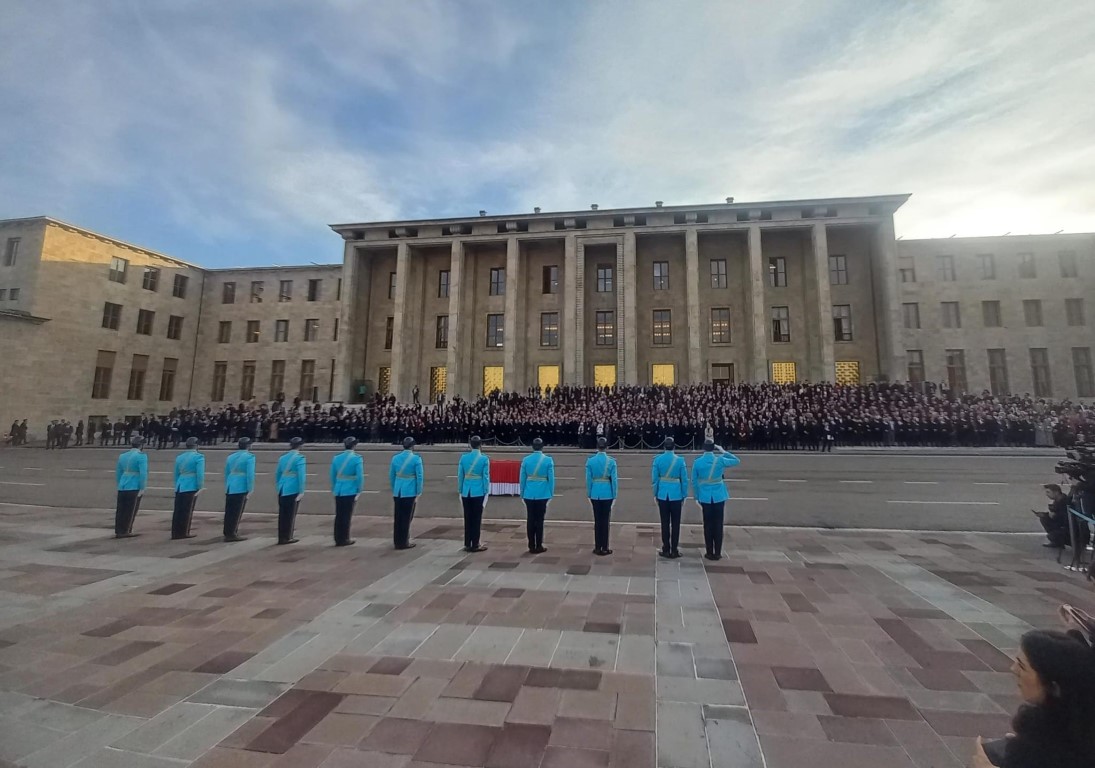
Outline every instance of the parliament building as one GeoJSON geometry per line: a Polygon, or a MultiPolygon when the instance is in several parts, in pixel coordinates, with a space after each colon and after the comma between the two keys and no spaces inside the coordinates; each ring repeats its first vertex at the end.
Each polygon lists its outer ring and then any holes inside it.
{"type": "Polygon", "coordinates": [[[47,217],[0,220],[0,433],[15,419],[27,418],[36,433],[48,419],[118,419],[188,407],[299,398],[311,402],[359,402],[379,391],[408,401],[417,387],[421,401],[566,384],[603,386],[758,381],[937,381],[957,389],[1074,400],[1095,397],[1089,307],[1095,299],[1095,234],[897,240],[892,219],[907,194],[813,200],[705,204],[518,214],[333,225],[343,242],[341,263],[320,266],[208,269],[47,217]]]}

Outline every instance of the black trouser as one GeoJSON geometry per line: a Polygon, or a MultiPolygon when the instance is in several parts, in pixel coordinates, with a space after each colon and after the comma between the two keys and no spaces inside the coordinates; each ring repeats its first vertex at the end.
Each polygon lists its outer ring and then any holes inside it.
{"type": "Polygon", "coordinates": [[[465,548],[472,549],[478,547],[480,543],[481,525],[484,507],[485,496],[461,496],[464,521],[464,534],[465,548]]]}
{"type": "Polygon", "coordinates": [[[661,524],[662,552],[672,553],[678,551],[681,516],[683,500],[673,500],[657,499],[661,524]]]}
{"type": "Polygon", "coordinates": [[[247,500],[247,493],[227,493],[225,499],[225,511],[223,533],[224,537],[234,537],[238,535],[238,529],[247,500]]]}
{"type": "Polygon", "coordinates": [[[590,499],[594,517],[594,527],[595,549],[600,550],[605,550],[609,548],[609,539],[610,523],[613,500],[609,499],[590,499]]]}
{"type": "Polygon", "coordinates": [[[176,492],[174,503],[174,508],[172,520],[172,539],[176,539],[189,537],[191,528],[193,514],[196,502],[197,492],[192,490],[187,492],[176,492]]]}
{"type": "Polygon", "coordinates": [[[357,498],[357,495],[340,495],[335,497],[334,539],[336,544],[343,544],[350,541],[350,526],[357,498]]]}
{"type": "Polygon", "coordinates": [[[131,534],[136,515],[140,505],[139,490],[118,490],[117,495],[117,501],[115,521],[115,532],[116,536],[131,534]]]}
{"type": "Polygon", "coordinates": [[[394,505],[394,524],[393,543],[396,548],[405,548],[409,545],[410,529],[414,514],[416,497],[410,496],[408,497],[393,497],[394,505]]]}
{"type": "Polygon", "coordinates": [[[548,499],[524,499],[527,515],[527,533],[529,549],[534,550],[543,546],[543,540],[544,522],[547,510],[548,499]]]}
{"type": "Polygon", "coordinates": [[[295,518],[300,504],[296,494],[291,495],[278,495],[278,502],[279,513],[278,518],[278,544],[287,543],[293,538],[295,523],[295,518]]]}
{"type": "Polygon", "coordinates": [[[717,502],[701,503],[706,553],[721,557],[723,538],[724,514],[725,501],[717,502]]]}

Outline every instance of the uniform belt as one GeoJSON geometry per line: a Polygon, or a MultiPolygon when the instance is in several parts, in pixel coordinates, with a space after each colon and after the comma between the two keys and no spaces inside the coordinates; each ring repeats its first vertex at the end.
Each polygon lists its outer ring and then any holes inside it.
{"type": "Polygon", "coordinates": [[[123,475],[136,476],[140,475],[139,471],[126,469],[127,470],[123,470],[123,475]]]}
{"type": "Polygon", "coordinates": [[[351,480],[356,479],[356,475],[345,475],[340,473],[336,475],[336,480],[342,481],[347,480],[351,480]]]}
{"type": "Polygon", "coordinates": [[[403,474],[397,473],[397,479],[417,479],[417,475],[413,474],[403,474]]]}
{"type": "Polygon", "coordinates": [[[533,475],[529,475],[525,477],[527,481],[546,481],[547,478],[543,476],[533,475]]]}
{"type": "Polygon", "coordinates": [[[196,472],[185,472],[181,471],[179,474],[180,477],[192,477],[196,476],[196,472]]]}
{"type": "Polygon", "coordinates": [[[605,483],[610,482],[610,478],[608,477],[599,477],[593,479],[592,482],[597,483],[605,483]]]}
{"type": "Polygon", "coordinates": [[[477,475],[465,474],[464,476],[464,480],[478,480],[482,479],[481,475],[477,475]]]}
{"type": "Polygon", "coordinates": [[[672,476],[661,476],[659,479],[664,482],[678,482],[679,478],[672,476]]]}
{"type": "Polygon", "coordinates": [[[285,477],[296,477],[297,473],[294,471],[285,471],[282,476],[285,477]]]}
{"type": "Polygon", "coordinates": [[[230,476],[246,476],[247,473],[243,471],[233,470],[229,472],[230,476]]]}
{"type": "Polygon", "coordinates": [[[700,480],[698,484],[701,485],[711,485],[713,486],[718,485],[722,485],[724,481],[720,480],[700,480]]]}

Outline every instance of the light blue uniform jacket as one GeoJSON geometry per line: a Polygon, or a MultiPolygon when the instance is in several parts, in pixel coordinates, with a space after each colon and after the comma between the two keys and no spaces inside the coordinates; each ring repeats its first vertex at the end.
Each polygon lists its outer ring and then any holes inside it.
{"type": "Polygon", "coordinates": [[[682,500],[688,496],[688,473],[685,459],[670,451],[665,451],[653,460],[651,474],[652,487],[655,498],[659,500],[682,500]]]}
{"type": "Polygon", "coordinates": [[[416,497],[422,494],[424,476],[422,458],[412,451],[405,450],[393,456],[390,466],[389,479],[393,497],[416,497]]]}
{"type": "Polygon", "coordinates": [[[205,458],[198,450],[187,450],[176,457],[174,468],[175,492],[188,492],[201,490],[204,486],[205,466],[205,458]]]}
{"type": "Polygon", "coordinates": [[[476,497],[489,495],[490,487],[490,462],[488,457],[478,450],[472,450],[462,455],[458,467],[458,486],[460,497],[476,497]]]}
{"type": "Polygon", "coordinates": [[[306,484],[306,460],[303,454],[296,450],[290,450],[280,457],[275,474],[276,487],[279,496],[295,496],[304,492],[306,484]]]}
{"type": "Polygon", "coordinates": [[[229,455],[226,460],[224,474],[226,494],[252,493],[254,487],[255,475],[255,457],[253,453],[243,450],[239,450],[229,455]]]}
{"type": "Polygon", "coordinates": [[[587,460],[585,474],[587,497],[594,500],[601,500],[616,499],[618,494],[618,480],[617,461],[605,453],[599,452],[587,460]]]}
{"type": "Polygon", "coordinates": [[[148,456],[136,449],[132,449],[120,455],[117,462],[116,471],[117,491],[130,491],[135,490],[142,491],[146,488],[148,471],[148,456]]]}
{"type": "Polygon", "coordinates": [[[723,477],[723,470],[739,465],[741,460],[735,455],[727,452],[717,455],[712,452],[706,452],[694,461],[692,471],[692,483],[696,501],[702,503],[714,503],[727,501],[729,495],[723,477]]]}
{"type": "Polygon", "coordinates": [[[331,463],[330,474],[333,496],[355,496],[363,490],[365,479],[363,457],[350,449],[334,456],[331,463]]]}
{"type": "Polygon", "coordinates": [[[555,483],[553,458],[538,450],[526,457],[521,463],[519,485],[522,498],[533,500],[551,499],[554,494],[555,483]]]}

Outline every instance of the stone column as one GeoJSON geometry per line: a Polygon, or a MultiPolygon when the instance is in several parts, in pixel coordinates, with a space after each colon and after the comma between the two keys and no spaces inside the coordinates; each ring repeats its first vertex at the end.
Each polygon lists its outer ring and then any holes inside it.
{"type": "Polygon", "coordinates": [[[814,278],[816,282],[818,334],[816,354],[811,356],[811,366],[810,379],[814,382],[831,382],[835,379],[834,327],[832,317],[832,305],[828,263],[829,259],[826,224],[819,222],[812,225],[811,234],[814,278]]]}
{"type": "Polygon", "coordinates": [[[510,236],[506,243],[507,250],[505,280],[504,327],[504,387],[506,391],[522,392],[526,387],[524,372],[524,346],[527,342],[525,318],[521,317],[519,313],[525,303],[521,301],[524,282],[520,267],[520,243],[516,236],[510,236]]]}
{"type": "Polygon", "coordinates": [[[634,230],[624,232],[621,265],[618,287],[618,304],[616,329],[623,361],[618,370],[618,379],[624,386],[638,386],[637,319],[636,310],[637,274],[636,236],[634,230]]]}
{"type": "Polygon", "coordinates": [[[892,215],[886,215],[874,231],[874,288],[880,355],[880,373],[891,381],[904,380],[907,376],[907,362],[901,335],[902,331],[901,312],[898,288],[897,250],[892,215]]]}
{"type": "Polygon", "coordinates": [[[766,272],[761,249],[761,230],[759,225],[753,225],[748,228],[748,252],[750,283],[749,299],[751,342],[751,379],[756,382],[768,381],[767,334],[767,302],[765,298],[766,272]]]}
{"type": "Polygon", "coordinates": [[[586,343],[584,307],[585,293],[584,281],[585,277],[585,244],[578,241],[575,253],[575,268],[574,272],[575,288],[575,303],[573,308],[575,328],[575,350],[574,383],[578,386],[585,385],[585,375],[584,356],[586,343]]]}
{"type": "Polygon", "coordinates": [[[464,242],[460,240],[452,240],[449,285],[448,334],[448,345],[446,359],[446,392],[447,400],[458,394],[463,398],[468,398],[467,385],[464,373],[468,366],[465,358],[463,340],[465,336],[463,326],[463,276],[465,260],[464,242]]]}
{"type": "Polygon", "coordinates": [[[695,227],[690,227],[685,230],[686,288],[688,340],[688,377],[687,384],[697,384],[703,382],[702,369],[703,356],[701,345],[701,326],[699,290],[698,231],[695,227]]]}
{"type": "Polygon", "coordinates": [[[576,311],[578,302],[577,287],[577,249],[576,238],[572,233],[564,237],[564,299],[562,323],[563,327],[563,382],[567,384],[577,384],[577,350],[581,340],[577,334],[576,311]]]}
{"type": "Polygon", "coordinates": [[[333,395],[334,399],[349,403],[357,399],[357,393],[353,390],[354,370],[354,360],[353,343],[357,318],[357,278],[359,273],[358,254],[351,236],[343,235],[346,239],[342,272],[342,294],[340,298],[339,317],[339,336],[337,344],[335,383],[333,395]]]}
{"type": "Polygon", "coordinates": [[[413,324],[408,316],[411,309],[408,302],[410,291],[410,248],[407,242],[399,242],[397,248],[396,282],[394,302],[393,341],[391,355],[390,391],[400,402],[409,400],[412,387],[410,370],[413,351],[410,341],[413,324]]]}

